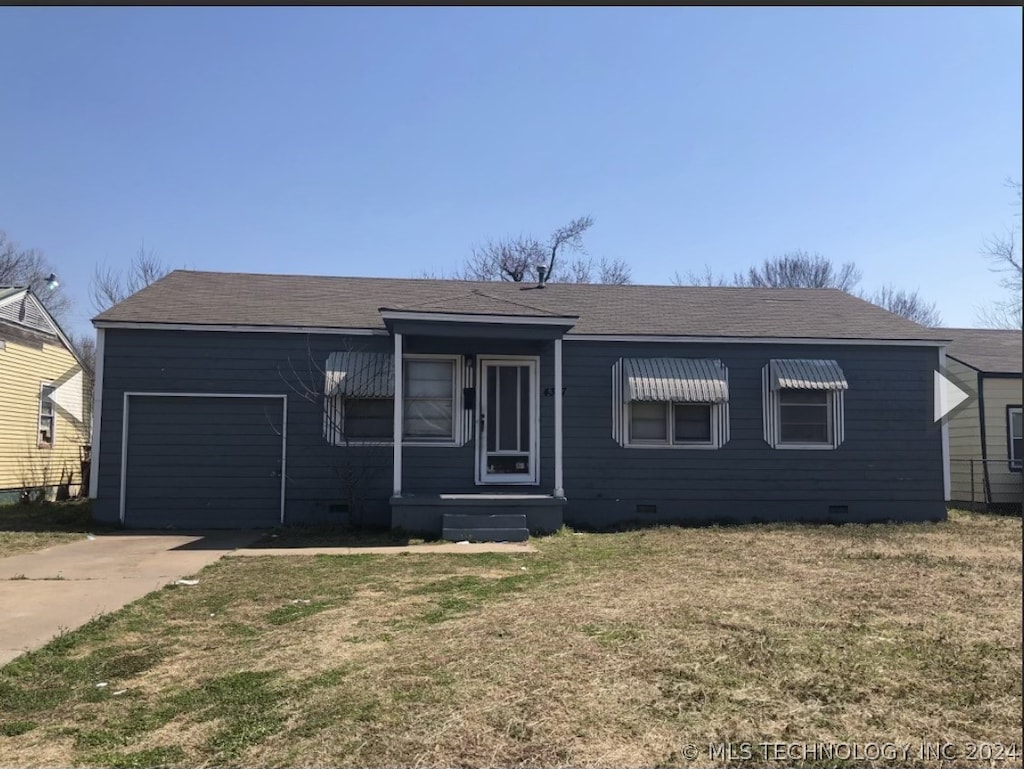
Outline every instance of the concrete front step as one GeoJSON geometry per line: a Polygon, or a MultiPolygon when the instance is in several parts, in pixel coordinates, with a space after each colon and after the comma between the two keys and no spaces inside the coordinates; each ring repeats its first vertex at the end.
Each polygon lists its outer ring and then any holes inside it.
{"type": "Polygon", "coordinates": [[[445,513],[442,517],[443,528],[528,528],[528,520],[526,514],[518,513],[495,513],[469,514],[461,513],[445,513]]]}
{"type": "Polygon", "coordinates": [[[527,528],[442,528],[442,538],[448,541],[458,542],[462,541],[477,542],[526,542],[530,536],[527,528]]]}
{"type": "Polygon", "coordinates": [[[489,542],[520,542],[528,540],[529,532],[526,514],[505,514],[488,515],[444,514],[442,518],[442,538],[451,541],[489,542]]]}

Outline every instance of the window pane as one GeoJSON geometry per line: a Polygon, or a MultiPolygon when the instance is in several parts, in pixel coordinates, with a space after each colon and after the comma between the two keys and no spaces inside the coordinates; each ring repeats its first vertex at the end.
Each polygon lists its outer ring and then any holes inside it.
{"type": "Polygon", "coordinates": [[[450,397],[452,389],[454,362],[449,360],[439,361],[413,360],[407,360],[404,367],[405,375],[405,397],[450,397]]]}
{"type": "Polygon", "coordinates": [[[403,434],[405,438],[445,441],[454,437],[453,423],[453,402],[454,360],[413,360],[404,361],[403,434]]]}
{"type": "Polygon", "coordinates": [[[487,399],[487,404],[486,413],[495,424],[485,425],[487,437],[487,451],[497,451],[496,438],[497,392],[497,371],[495,367],[486,367],[487,375],[486,393],[487,399]]]}
{"type": "Polygon", "coordinates": [[[634,402],[630,404],[630,436],[632,440],[645,441],[667,441],[666,427],[667,403],[634,402]]]}
{"type": "Polygon", "coordinates": [[[1014,464],[1015,467],[1020,467],[1022,460],[1022,442],[1024,438],[1016,437],[1011,440],[1011,460],[1014,464]]]}
{"type": "Polygon", "coordinates": [[[393,440],[393,434],[394,404],[392,399],[349,399],[344,402],[344,432],[346,437],[351,440],[393,440]]]}
{"type": "Polygon", "coordinates": [[[1024,430],[1022,430],[1022,410],[1010,410],[1010,425],[1011,437],[1018,438],[1024,437],[1024,430]]]}
{"type": "Polygon", "coordinates": [[[43,385],[41,389],[40,398],[41,414],[45,416],[51,416],[53,413],[54,405],[50,397],[56,389],[52,386],[43,385]]]}
{"type": "Polygon", "coordinates": [[[525,451],[529,449],[531,440],[530,431],[530,394],[531,390],[530,379],[530,369],[527,365],[519,367],[521,381],[520,404],[520,449],[525,451]]]}
{"type": "Polygon", "coordinates": [[[711,404],[674,404],[674,439],[676,443],[685,443],[690,442],[707,443],[711,442],[711,404]]]}
{"type": "Polygon", "coordinates": [[[779,416],[780,424],[779,441],[785,443],[816,443],[827,444],[829,440],[830,411],[829,406],[829,391],[817,390],[784,389],[779,391],[779,416]]]}
{"type": "Polygon", "coordinates": [[[504,366],[498,368],[499,406],[499,413],[495,415],[495,423],[490,426],[498,432],[498,449],[516,451],[520,449],[518,438],[519,423],[518,414],[519,403],[518,378],[518,367],[504,366]]]}
{"type": "Polygon", "coordinates": [[[783,389],[778,391],[780,404],[809,405],[827,405],[828,401],[828,391],[820,390],[783,389]]]}
{"type": "Polygon", "coordinates": [[[453,411],[451,400],[421,400],[405,401],[404,415],[404,434],[406,438],[452,439],[453,435],[452,430],[452,415],[453,411]]]}

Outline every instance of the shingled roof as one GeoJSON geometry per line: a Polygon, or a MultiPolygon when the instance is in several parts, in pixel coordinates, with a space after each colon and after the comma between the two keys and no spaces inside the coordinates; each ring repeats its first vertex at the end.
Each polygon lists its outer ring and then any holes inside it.
{"type": "Polygon", "coordinates": [[[1024,336],[1021,330],[953,328],[943,328],[938,330],[953,339],[947,350],[947,355],[977,370],[988,373],[1022,373],[1022,365],[1024,336]]]}
{"type": "Polygon", "coordinates": [[[384,329],[380,308],[421,312],[523,316],[579,316],[571,333],[578,335],[644,335],[703,337],[896,340],[935,342],[949,338],[942,330],[931,330],[836,289],[785,289],[548,283],[544,288],[522,283],[225,273],[176,270],[92,319],[100,325],[123,323],[384,329]]]}

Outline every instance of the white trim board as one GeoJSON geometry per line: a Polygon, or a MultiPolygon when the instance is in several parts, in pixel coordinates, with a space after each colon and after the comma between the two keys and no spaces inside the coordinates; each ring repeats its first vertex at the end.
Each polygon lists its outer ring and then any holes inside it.
{"type": "Polygon", "coordinates": [[[390,336],[386,329],[318,327],[310,326],[279,326],[243,324],[158,323],[93,320],[93,325],[98,329],[113,329],[179,331],[199,331],[253,333],[279,333],[372,336],[390,336]]]}
{"type": "Polygon", "coordinates": [[[282,399],[282,434],[280,516],[280,522],[283,526],[285,519],[285,503],[287,468],[287,394],[279,394],[178,392],[157,392],[125,391],[123,395],[121,459],[120,474],[119,519],[122,526],[125,521],[126,482],[127,478],[126,472],[130,413],[129,397],[171,397],[261,399],[282,399]]]}
{"type": "Polygon", "coordinates": [[[763,337],[725,337],[646,335],[629,335],[581,334],[567,333],[563,339],[572,342],[586,341],[599,342],[625,342],[640,343],[645,342],[668,343],[761,344],[784,345],[836,345],[859,346],[910,346],[945,347],[949,342],[941,341],[858,339],[763,337]]]}

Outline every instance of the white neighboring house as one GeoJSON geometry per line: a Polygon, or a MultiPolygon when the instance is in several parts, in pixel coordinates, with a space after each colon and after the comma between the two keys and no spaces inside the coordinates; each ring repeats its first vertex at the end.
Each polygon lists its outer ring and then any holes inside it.
{"type": "Polygon", "coordinates": [[[949,418],[949,448],[952,502],[988,508],[1021,508],[1024,486],[1022,480],[1022,442],[1024,435],[1022,420],[1022,332],[1018,330],[945,328],[953,340],[946,350],[948,374],[976,394],[949,418]]]}

